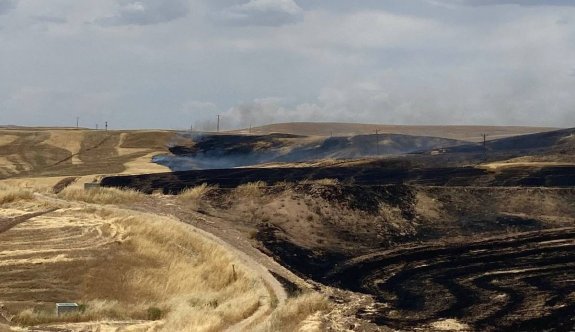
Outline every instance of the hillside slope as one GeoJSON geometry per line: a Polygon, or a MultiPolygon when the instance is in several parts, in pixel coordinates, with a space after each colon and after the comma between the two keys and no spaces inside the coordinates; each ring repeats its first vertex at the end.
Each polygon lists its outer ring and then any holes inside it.
{"type": "Polygon", "coordinates": [[[16,128],[14,129],[0,129],[0,179],[15,177],[66,176],[76,176],[98,174],[108,174],[128,172],[150,172],[166,170],[162,167],[149,162],[155,154],[167,152],[168,145],[184,139],[173,132],[163,131],[105,131],[66,129],[46,129],[16,128]]]}
{"type": "Polygon", "coordinates": [[[494,139],[547,131],[551,131],[558,128],[540,127],[512,126],[475,126],[453,125],[431,126],[433,125],[416,125],[412,126],[402,125],[362,124],[354,123],[323,123],[301,122],[295,122],[291,123],[285,123],[273,124],[237,131],[240,133],[265,134],[276,133],[285,133],[297,135],[314,136],[348,136],[372,134],[377,130],[381,133],[439,137],[467,141],[478,142],[483,140],[482,134],[488,134],[487,139],[494,139]]]}
{"type": "Polygon", "coordinates": [[[488,141],[485,145],[478,143],[474,143],[451,147],[441,150],[438,159],[459,159],[474,162],[484,161],[494,163],[511,165],[540,163],[559,164],[571,164],[575,163],[575,128],[546,132],[538,133],[488,141]]]}
{"type": "Polygon", "coordinates": [[[241,135],[224,134],[220,135],[194,135],[192,144],[174,146],[170,148],[171,155],[156,156],[155,161],[174,170],[227,168],[277,162],[297,162],[327,159],[343,159],[362,158],[370,156],[398,155],[465,144],[466,142],[442,138],[390,134],[362,135],[347,137],[313,137],[284,134],[254,135],[241,135]]]}

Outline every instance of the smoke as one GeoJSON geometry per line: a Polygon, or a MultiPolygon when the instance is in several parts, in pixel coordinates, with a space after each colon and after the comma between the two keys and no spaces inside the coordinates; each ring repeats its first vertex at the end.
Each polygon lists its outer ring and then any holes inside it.
{"type": "Polygon", "coordinates": [[[183,137],[194,140],[195,145],[191,147],[172,144],[170,148],[171,155],[158,155],[153,158],[153,162],[169,167],[173,171],[180,171],[204,169],[221,169],[255,165],[264,163],[277,162],[302,162],[326,159],[344,159],[391,155],[397,155],[430,150],[453,146],[461,143],[450,139],[388,134],[372,135],[361,135],[349,137],[330,137],[313,140],[303,139],[294,136],[277,134],[249,136],[241,135],[213,135],[197,133],[180,133],[183,137]]]}
{"type": "Polygon", "coordinates": [[[530,70],[518,70],[495,64],[491,70],[501,72],[495,81],[492,77],[493,72],[485,72],[480,68],[463,67],[444,72],[420,76],[415,75],[418,69],[408,73],[418,77],[414,80],[406,79],[403,71],[390,72],[373,80],[339,84],[322,89],[316,100],[297,104],[285,98],[271,98],[257,99],[231,108],[224,115],[224,122],[229,129],[285,122],[335,122],[422,125],[507,125],[564,127],[575,121],[575,100],[567,87],[575,87],[573,66],[565,67],[558,66],[554,70],[542,71],[539,65],[534,64],[530,70]]]}
{"type": "MultiPolygon", "coordinates": [[[[401,112],[401,105],[391,99],[388,93],[376,84],[369,82],[361,82],[348,87],[324,88],[316,101],[287,106],[287,100],[280,98],[269,98],[259,99],[233,107],[224,114],[227,125],[235,129],[281,122],[378,122],[386,120],[382,115],[384,110],[388,111],[393,107],[397,112],[401,112]]],[[[385,113],[389,121],[389,113],[385,113]]]]}

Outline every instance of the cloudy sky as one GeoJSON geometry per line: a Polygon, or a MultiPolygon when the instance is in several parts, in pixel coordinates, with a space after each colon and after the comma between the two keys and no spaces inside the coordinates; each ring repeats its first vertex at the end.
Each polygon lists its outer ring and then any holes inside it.
{"type": "Polygon", "coordinates": [[[0,0],[0,125],[74,125],[78,115],[82,126],[93,127],[107,120],[113,128],[160,128],[183,129],[192,125],[211,129],[217,114],[221,114],[223,128],[291,121],[335,121],[396,124],[491,124],[575,127],[575,0],[561,0],[220,0],[0,0]]]}

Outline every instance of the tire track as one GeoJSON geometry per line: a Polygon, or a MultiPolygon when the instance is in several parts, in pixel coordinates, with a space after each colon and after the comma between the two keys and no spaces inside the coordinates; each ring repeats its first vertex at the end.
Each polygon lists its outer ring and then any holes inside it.
{"type": "Polygon", "coordinates": [[[575,278],[571,277],[575,271],[575,228],[562,228],[542,231],[521,233],[513,236],[485,239],[469,243],[443,244],[433,243],[416,247],[409,247],[367,255],[351,260],[337,268],[328,276],[328,282],[353,290],[375,295],[382,305],[377,311],[366,316],[377,323],[400,329],[411,329],[449,318],[454,318],[478,330],[485,331],[511,330],[515,331],[532,330],[530,326],[538,326],[539,330],[558,331],[575,329],[575,321],[571,311],[575,303],[575,278]]]}
{"type": "Polygon", "coordinates": [[[15,217],[6,219],[0,219],[0,234],[9,230],[17,225],[25,222],[35,217],[41,216],[58,210],[57,208],[47,210],[38,212],[30,213],[15,217]]]}

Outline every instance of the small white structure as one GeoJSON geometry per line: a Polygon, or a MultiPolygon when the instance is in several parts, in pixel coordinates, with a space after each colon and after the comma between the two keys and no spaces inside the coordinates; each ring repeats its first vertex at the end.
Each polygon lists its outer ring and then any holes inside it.
{"type": "Polygon", "coordinates": [[[88,191],[89,190],[99,189],[101,187],[99,183],[91,182],[93,183],[84,183],[84,190],[88,191]]]}
{"type": "Polygon", "coordinates": [[[79,305],[76,303],[57,303],[56,306],[56,310],[57,316],[61,316],[70,313],[75,313],[79,312],[79,305]]]}

